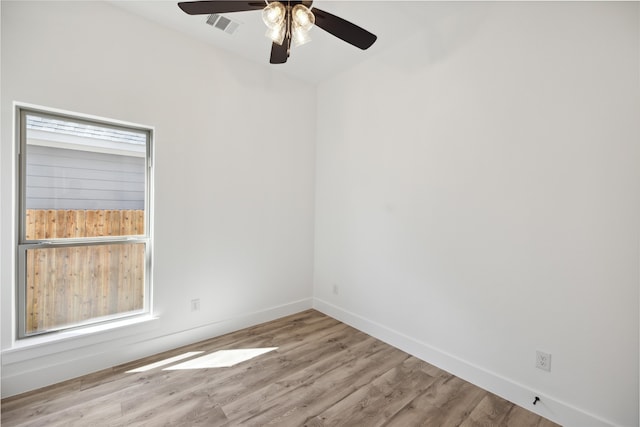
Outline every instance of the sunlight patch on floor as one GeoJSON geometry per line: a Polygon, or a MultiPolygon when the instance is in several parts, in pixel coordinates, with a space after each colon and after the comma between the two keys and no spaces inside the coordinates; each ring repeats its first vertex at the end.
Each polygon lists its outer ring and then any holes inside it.
{"type": "Polygon", "coordinates": [[[169,358],[150,364],[131,370],[125,372],[127,373],[137,373],[144,372],[176,362],[199,354],[204,353],[204,351],[196,351],[192,352],[188,352],[181,355],[176,356],[169,358]]]}
{"type": "Polygon", "coordinates": [[[226,350],[222,350],[184,362],[164,369],[165,370],[181,370],[200,369],[215,368],[230,367],[258,356],[277,349],[279,347],[271,347],[267,348],[236,349],[226,350]]]}

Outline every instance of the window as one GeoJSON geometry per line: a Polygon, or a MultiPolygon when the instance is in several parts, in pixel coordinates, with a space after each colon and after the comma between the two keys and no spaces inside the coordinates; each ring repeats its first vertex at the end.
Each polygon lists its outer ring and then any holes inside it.
{"type": "Polygon", "coordinates": [[[152,129],[68,114],[60,114],[38,109],[17,107],[18,154],[18,261],[17,318],[18,338],[26,337],[148,313],[150,309],[150,277],[151,243],[150,224],[151,152],[152,129]]]}

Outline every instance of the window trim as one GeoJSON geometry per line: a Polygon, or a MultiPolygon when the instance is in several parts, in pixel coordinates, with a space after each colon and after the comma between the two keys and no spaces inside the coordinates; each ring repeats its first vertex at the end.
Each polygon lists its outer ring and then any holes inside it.
{"type": "Polygon", "coordinates": [[[106,324],[127,320],[152,316],[153,310],[152,274],[153,244],[153,189],[154,141],[155,131],[154,127],[84,114],[22,103],[14,102],[14,125],[16,154],[14,158],[16,162],[15,185],[17,197],[15,207],[15,245],[16,263],[14,306],[14,327],[16,340],[22,342],[28,339],[56,333],[61,333],[81,329],[87,329],[106,324]],[[27,138],[26,115],[42,116],[120,130],[137,131],[147,134],[145,152],[145,166],[144,235],[103,236],[76,238],[36,239],[26,240],[26,154],[27,138]],[[118,244],[128,243],[145,244],[143,309],[97,318],[82,322],[27,334],[26,328],[26,254],[28,249],[118,244]]]}

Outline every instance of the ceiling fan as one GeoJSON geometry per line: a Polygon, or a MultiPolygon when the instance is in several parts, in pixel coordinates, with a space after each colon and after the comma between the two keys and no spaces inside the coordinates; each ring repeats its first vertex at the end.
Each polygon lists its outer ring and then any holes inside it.
{"type": "Polygon", "coordinates": [[[377,36],[358,26],[337,16],[316,8],[311,9],[312,0],[251,1],[233,0],[221,1],[214,0],[210,1],[190,1],[177,3],[180,9],[190,15],[230,13],[262,9],[262,18],[268,28],[266,36],[272,40],[270,63],[275,64],[285,63],[290,55],[292,42],[296,47],[309,41],[308,31],[314,24],[331,34],[354,46],[364,50],[370,47],[376,41],[377,36]]]}

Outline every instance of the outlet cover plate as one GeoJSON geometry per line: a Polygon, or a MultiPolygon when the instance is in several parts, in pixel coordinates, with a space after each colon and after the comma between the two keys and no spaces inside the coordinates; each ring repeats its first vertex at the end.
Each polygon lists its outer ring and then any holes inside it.
{"type": "Polygon", "coordinates": [[[551,354],[540,351],[536,351],[536,368],[549,372],[550,372],[551,368],[551,354]]]}

